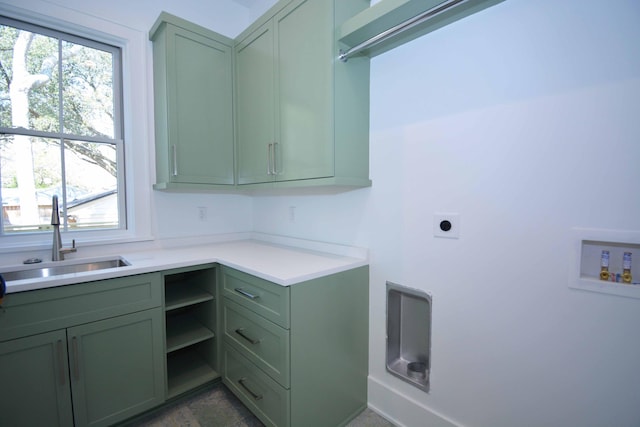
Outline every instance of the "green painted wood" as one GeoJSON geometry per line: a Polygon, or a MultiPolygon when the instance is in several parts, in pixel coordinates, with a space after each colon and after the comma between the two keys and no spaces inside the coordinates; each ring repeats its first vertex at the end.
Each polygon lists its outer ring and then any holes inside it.
{"type": "Polygon", "coordinates": [[[78,284],[10,294],[5,297],[0,315],[0,341],[64,328],[84,323],[160,306],[162,298],[159,272],[78,284]]]}
{"type": "Polygon", "coordinates": [[[238,162],[237,166],[238,184],[269,182],[274,180],[274,175],[269,174],[269,145],[276,141],[276,112],[274,108],[275,97],[274,78],[275,73],[273,23],[269,21],[264,24],[238,41],[235,46],[236,58],[236,80],[235,84],[237,105],[236,113],[237,123],[237,154],[238,162]]]}
{"type": "MultiPolygon", "coordinates": [[[[325,426],[344,425],[367,406],[369,276],[367,267],[362,267],[286,287],[290,312],[290,330],[283,329],[261,314],[256,304],[237,305],[229,299],[235,296],[225,284],[223,301],[224,309],[225,339],[223,343],[223,382],[267,425],[290,426],[325,426]],[[279,336],[262,354],[261,343],[256,345],[245,342],[234,333],[237,327],[244,327],[249,337],[270,340],[269,333],[289,333],[289,350],[281,348],[283,338],[279,336]],[[282,415],[283,405],[281,394],[286,390],[289,385],[286,415],[282,415]],[[280,373],[285,371],[289,364],[289,383],[284,382],[280,373]],[[249,391],[238,382],[245,378],[249,391]]],[[[260,279],[243,277],[243,283],[254,282],[261,284],[256,292],[268,287],[283,287],[260,279]]],[[[233,277],[234,270],[223,268],[224,278],[233,277]]]]}
{"type": "MultiPolygon", "coordinates": [[[[381,0],[381,1],[353,16],[341,25],[338,30],[338,37],[342,49],[346,50],[359,44],[375,36],[441,4],[445,0],[381,0]]],[[[468,0],[468,1],[438,15],[426,22],[398,36],[381,43],[362,54],[373,57],[410,41],[416,38],[494,5],[505,0],[468,0]]]]}
{"type": "Polygon", "coordinates": [[[220,374],[214,369],[210,363],[210,359],[204,358],[198,350],[198,346],[192,346],[167,355],[168,385],[167,399],[171,399],[210,382],[220,378],[220,374]]]}
{"type": "Polygon", "coordinates": [[[213,295],[196,287],[176,286],[165,286],[165,310],[169,311],[214,299],[213,295]]]}
{"type": "MultiPolygon", "coordinates": [[[[222,43],[225,49],[232,44],[231,67],[236,60],[236,71],[232,78],[235,89],[235,161],[237,181],[246,190],[259,191],[277,189],[321,187],[340,187],[346,189],[369,186],[369,58],[504,0],[471,0],[402,35],[368,50],[365,55],[352,58],[345,64],[336,60],[339,50],[348,48],[439,4],[443,0],[383,0],[370,8],[367,0],[312,2],[305,0],[281,0],[232,42],[203,28],[163,13],[150,33],[154,44],[154,58],[166,55],[167,61],[154,61],[155,97],[156,101],[157,179],[154,189],[170,191],[226,191],[232,161],[226,154],[215,157],[221,161],[210,168],[211,157],[207,150],[221,151],[203,142],[209,134],[233,135],[233,130],[212,131],[215,121],[188,112],[178,117],[175,111],[187,111],[195,106],[198,112],[209,110],[220,112],[216,117],[229,117],[228,105],[233,105],[233,95],[225,94],[216,98],[230,101],[212,106],[213,101],[194,85],[196,69],[219,66],[228,72],[224,60],[207,63],[198,41],[191,40],[184,32],[203,34],[222,43]],[[178,144],[178,176],[172,176],[173,146],[169,141],[201,141],[182,150],[178,144]],[[180,90],[170,77],[176,64],[195,63],[201,67],[184,67],[180,90]],[[275,144],[271,164],[275,163],[277,174],[269,173],[269,144],[275,144]],[[175,29],[173,42],[167,35],[169,26],[175,29]],[[182,120],[190,126],[177,125],[182,120]]],[[[223,125],[234,122],[232,117],[221,121],[223,125]]],[[[219,56],[229,57],[226,51],[219,56]]]]}
{"type": "Polygon", "coordinates": [[[214,184],[192,183],[166,182],[158,182],[152,185],[155,190],[167,192],[182,193],[186,192],[193,193],[230,193],[237,194],[238,192],[237,187],[227,184],[214,184]]]}
{"type": "Polygon", "coordinates": [[[208,184],[234,184],[233,121],[233,56],[232,41],[223,36],[163,12],[149,35],[154,44],[154,92],[155,108],[157,189],[161,189],[165,183],[208,184]]]}
{"type": "Polygon", "coordinates": [[[290,348],[289,337],[289,331],[269,321],[247,309],[225,298],[223,302],[223,323],[225,340],[231,345],[235,346],[246,357],[285,388],[289,387],[290,348]]]}
{"type": "MultiPolygon", "coordinates": [[[[340,186],[371,186],[371,181],[369,177],[369,143],[370,83],[370,61],[368,57],[353,58],[346,64],[336,59],[340,44],[335,39],[330,59],[334,62],[334,84],[333,88],[335,95],[333,106],[334,110],[335,164],[335,182],[331,185],[340,186]]],[[[365,0],[352,0],[348,2],[335,0],[335,28],[339,28],[344,22],[356,13],[365,9],[370,4],[365,0]]]]}
{"type": "Polygon", "coordinates": [[[0,426],[73,426],[73,420],[67,358],[66,335],[64,329],[47,333],[0,343],[0,374],[2,391],[0,401],[0,426]]]}
{"type": "Polygon", "coordinates": [[[153,273],[12,294],[8,295],[0,312],[0,376],[19,386],[12,393],[20,403],[0,399],[0,426],[7,420],[18,421],[6,425],[73,425],[71,399],[75,409],[76,425],[112,425],[163,403],[166,396],[173,397],[220,378],[217,370],[219,345],[214,337],[218,327],[217,290],[217,269],[214,263],[153,273]],[[163,282],[167,288],[168,303],[174,305],[168,313],[185,312],[198,328],[179,328],[188,335],[193,335],[195,329],[206,330],[206,337],[190,338],[192,342],[184,348],[171,353],[165,365],[163,282]],[[33,399],[43,403],[40,412],[27,411],[34,406],[33,399]],[[40,335],[11,339],[53,329],[59,329],[40,335]],[[20,424],[18,413],[27,414],[25,424],[20,424]],[[8,401],[14,412],[1,405],[8,401]],[[38,398],[40,390],[47,398],[38,398]]]}
{"type": "Polygon", "coordinates": [[[236,40],[237,72],[238,171],[239,175],[238,183],[249,189],[327,186],[361,187],[370,185],[368,165],[369,123],[369,59],[362,60],[345,70],[339,70],[335,61],[338,49],[334,29],[350,16],[368,6],[367,0],[318,2],[295,0],[280,2],[259,20],[260,26],[253,25],[236,40]],[[267,142],[251,147],[241,135],[255,131],[258,140],[261,127],[246,131],[246,126],[257,121],[256,117],[267,117],[264,113],[257,112],[259,108],[275,120],[275,128],[268,131],[267,142]],[[261,55],[255,54],[253,60],[243,60],[241,51],[250,42],[256,43],[256,37],[263,37],[261,55]],[[254,89],[247,86],[251,82],[258,82],[259,77],[252,76],[256,69],[274,71],[259,85],[261,93],[269,92],[268,96],[257,95],[253,100],[254,89]],[[275,143],[276,175],[264,177],[269,143],[275,143]]]}
{"type": "Polygon", "coordinates": [[[163,271],[165,309],[167,313],[166,320],[166,339],[167,365],[167,395],[172,398],[218,378],[219,350],[220,345],[215,337],[219,335],[217,299],[217,269],[213,263],[163,271]]]}
{"type": "Polygon", "coordinates": [[[207,328],[195,319],[192,315],[188,313],[174,316],[168,316],[166,320],[166,352],[168,353],[214,338],[215,335],[213,331],[207,328]]]}
{"type": "Polygon", "coordinates": [[[248,192],[249,194],[268,195],[272,194],[275,195],[301,195],[324,194],[334,194],[351,190],[363,187],[371,186],[372,182],[369,178],[357,178],[332,177],[328,178],[320,178],[292,181],[282,181],[266,183],[246,184],[241,186],[241,190],[248,192]]]}
{"type": "Polygon", "coordinates": [[[216,270],[214,264],[207,264],[202,265],[169,270],[162,272],[162,276],[164,283],[164,304],[167,311],[212,300],[216,298],[216,270]]]}
{"type": "Polygon", "coordinates": [[[73,327],[68,329],[68,348],[73,401],[76,426],[108,426],[161,404],[165,398],[164,354],[163,349],[162,312],[160,308],[153,309],[73,327]]]}
{"type": "MultiPolygon", "coordinates": [[[[267,427],[285,427],[294,426],[290,422],[290,401],[289,392],[252,363],[232,346],[225,346],[223,351],[224,367],[223,382],[267,427]]],[[[306,426],[306,422],[298,425],[306,426]]],[[[324,410],[331,410],[329,407],[324,410]]]]}
{"type": "Polygon", "coordinates": [[[276,41],[276,59],[277,91],[276,108],[279,113],[278,134],[276,149],[278,181],[299,180],[334,176],[333,103],[333,94],[331,90],[333,83],[333,63],[331,59],[333,44],[333,8],[331,2],[294,1],[274,18],[276,41]]]}
{"type": "Polygon", "coordinates": [[[291,292],[291,426],[303,425],[311,427],[333,426],[342,425],[366,408],[367,404],[369,292],[368,266],[293,285],[291,292]]]}
{"type": "Polygon", "coordinates": [[[77,326],[68,329],[68,348],[71,383],[76,426],[108,426],[161,404],[165,398],[165,385],[162,328],[162,309],[157,308],[77,326]]]}
{"type": "Polygon", "coordinates": [[[241,305],[284,328],[288,329],[290,324],[289,315],[289,287],[284,287],[231,268],[223,266],[222,288],[224,297],[241,305]],[[251,298],[241,292],[243,291],[256,297],[251,298]]]}

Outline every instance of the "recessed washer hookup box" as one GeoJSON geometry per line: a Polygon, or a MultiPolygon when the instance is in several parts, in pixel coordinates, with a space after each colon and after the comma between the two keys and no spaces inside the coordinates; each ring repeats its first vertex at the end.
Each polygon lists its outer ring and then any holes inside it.
{"type": "Polygon", "coordinates": [[[424,292],[387,282],[387,332],[386,355],[386,369],[392,374],[425,391],[429,390],[430,355],[431,337],[431,316],[432,300],[431,296],[424,292]]]}

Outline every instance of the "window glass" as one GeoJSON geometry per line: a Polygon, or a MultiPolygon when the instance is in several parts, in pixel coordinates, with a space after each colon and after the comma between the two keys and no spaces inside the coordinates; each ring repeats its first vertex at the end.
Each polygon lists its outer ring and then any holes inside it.
{"type": "Polygon", "coordinates": [[[114,118],[113,75],[113,58],[111,53],[80,45],[75,43],[62,42],[62,55],[64,59],[62,63],[64,132],[77,135],[92,136],[114,137],[114,118]]]}
{"type": "Polygon", "coordinates": [[[120,113],[120,52],[118,48],[33,25],[0,17],[0,123],[0,195],[3,210],[1,234],[45,231],[50,229],[52,196],[59,196],[61,226],[62,230],[104,229],[125,228],[123,189],[117,184],[124,181],[123,145],[120,113]]]}

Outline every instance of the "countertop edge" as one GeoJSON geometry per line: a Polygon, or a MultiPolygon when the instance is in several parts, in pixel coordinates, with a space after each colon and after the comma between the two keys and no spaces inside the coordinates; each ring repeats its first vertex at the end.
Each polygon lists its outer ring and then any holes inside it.
{"type": "MultiPolygon", "coordinates": [[[[123,252],[119,255],[132,265],[95,271],[65,274],[44,278],[7,281],[7,294],[22,292],[135,275],[214,263],[233,268],[283,286],[290,286],[313,279],[368,265],[367,253],[360,250],[342,252],[348,255],[338,255],[334,253],[315,251],[304,247],[284,246],[280,242],[263,240],[257,235],[257,239],[243,240],[221,243],[207,244],[181,248],[165,248],[142,251],[123,252]],[[288,257],[295,257],[297,262],[293,263],[281,260],[288,257]],[[354,254],[359,256],[346,256],[354,254]]],[[[2,266],[5,272],[26,267],[22,265],[2,266]]],[[[82,256],[69,261],[83,261],[82,256]]]]}

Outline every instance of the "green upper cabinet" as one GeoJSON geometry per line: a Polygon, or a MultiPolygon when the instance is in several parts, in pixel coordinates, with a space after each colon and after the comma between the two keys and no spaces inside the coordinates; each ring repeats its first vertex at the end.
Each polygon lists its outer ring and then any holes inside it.
{"type": "Polygon", "coordinates": [[[150,32],[150,38],[153,43],[156,157],[156,189],[205,189],[213,186],[234,184],[233,115],[233,41],[221,35],[163,12],[150,32]]]}
{"type": "Polygon", "coordinates": [[[278,180],[289,180],[334,177],[334,151],[332,101],[334,97],[331,91],[332,81],[333,11],[329,2],[306,1],[302,3],[294,3],[278,14],[275,19],[277,42],[277,75],[279,123],[279,140],[276,146],[276,159],[280,160],[277,171],[278,180]]]}
{"type": "Polygon", "coordinates": [[[238,184],[250,184],[279,182],[278,186],[298,186],[333,185],[370,186],[368,174],[369,114],[369,59],[365,57],[357,58],[347,64],[337,61],[338,45],[335,38],[335,30],[344,21],[368,6],[368,0],[340,1],[283,0],[237,38],[235,48],[237,60],[236,68],[238,184]]]}
{"type": "Polygon", "coordinates": [[[276,116],[274,106],[275,87],[273,51],[274,47],[273,26],[272,21],[268,21],[243,39],[235,46],[236,60],[236,96],[238,107],[236,118],[237,128],[238,183],[243,184],[273,181],[274,177],[272,170],[272,152],[275,139],[275,122],[276,116]]]}
{"type": "Polygon", "coordinates": [[[504,0],[470,0],[446,9],[440,0],[383,0],[370,6],[370,0],[281,0],[234,40],[163,12],[149,34],[153,42],[156,143],[156,189],[212,190],[229,187],[246,189],[327,186],[360,187],[372,185],[369,176],[369,101],[370,57],[504,0]],[[364,48],[362,43],[386,31],[394,36],[364,48]],[[425,20],[406,32],[389,31],[423,16],[425,20]],[[349,61],[339,60],[342,52],[349,61]]]}

